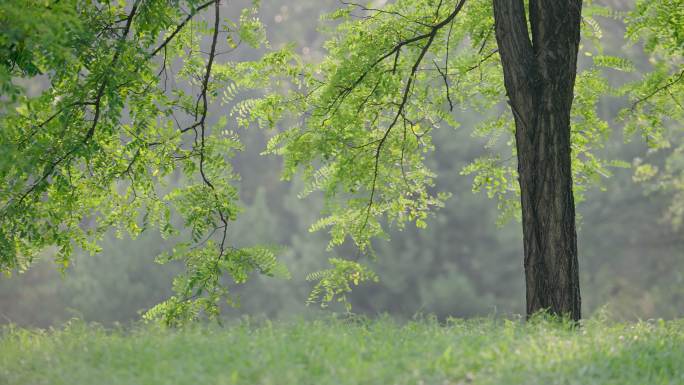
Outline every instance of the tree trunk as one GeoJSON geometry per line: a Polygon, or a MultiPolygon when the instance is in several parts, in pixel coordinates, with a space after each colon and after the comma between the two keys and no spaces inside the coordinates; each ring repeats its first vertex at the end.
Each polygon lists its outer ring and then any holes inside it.
{"type": "Polygon", "coordinates": [[[529,0],[530,38],[523,0],[494,0],[494,8],[496,36],[503,67],[505,84],[516,127],[516,141],[523,224],[527,311],[528,317],[538,311],[544,310],[576,320],[581,317],[581,308],[575,222],[575,213],[571,167],[570,116],[576,72],[577,53],[580,36],[581,0],[529,0]]]}

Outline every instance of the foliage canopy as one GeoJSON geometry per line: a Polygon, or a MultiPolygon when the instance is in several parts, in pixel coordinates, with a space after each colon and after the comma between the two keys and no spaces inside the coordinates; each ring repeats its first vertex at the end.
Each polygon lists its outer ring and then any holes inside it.
{"type": "Polygon", "coordinates": [[[29,0],[3,3],[0,12],[3,28],[0,44],[3,62],[0,87],[3,91],[0,146],[3,153],[0,168],[3,184],[0,190],[0,267],[5,271],[27,269],[37,254],[47,247],[55,246],[58,263],[66,269],[75,246],[97,253],[97,243],[110,228],[134,237],[147,228],[156,228],[166,237],[183,235],[191,240],[177,242],[173,254],[160,257],[160,261],[183,259],[187,272],[173,282],[177,295],[150,311],[147,316],[181,320],[195,318],[201,309],[211,316],[217,314],[219,299],[229,293],[223,275],[238,283],[244,282],[251,271],[287,277],[288,271],[276,260],[273,248],[257,247],[238,249],[229,245],[229,224],[240,211],[230,158],[241,146],[234,126],[229,126],[227,116],[213,118],[208,115],[210,104],[230,105],[240,90],[268,87],[268,73],[273,65],[281,69],[285,55],[276,51],[253,63],[218,62],[215,58],[243,44],[255,48],[264,44],[264,29],[256,17],[257,5],[244,9],[236,21],[222,19],[219,1],[148,1],[89,3],[78,1],[47,2],[29,0]],[[22,78],[42,83],[36,95],[32,95],[21,86],[22,78]],[[211,24],[194,17],[204,10],[211,10],[211,24]],[[181,235],[172,217],[177,216],[190,233],[181,235]],[[168,181],[184,179],[182,187],[170,188],[168,181]],[[203,39],[210,39],[209,49],[203,39]]]}
{"type": "MultiPolygon", "coordinates": [[[[24,0],[0,4],[0,114],[0,270],[26,270],[39,252],[54,246],[59,264],[66,269],[75,247],[95,252],[104,233],[111,228],[135,236],[153,227],[176,244],[173,254],[161,256],[159,261],[182,260],[187,272],[174,281],[175,296],[151,310],[147,317],[176,322],[219,313],[219,300],[229,295],[227,276],[235,283],[245,282],[251,272],[288,277],[287,269],[276,260],[276,249],[260,246],[237,248],[230,245],[229,223],[241,212],[230,157],[242,148],[237,128],[253,123],[274,128],[279,122],[290,127],[274,136],[265,151],[283,156],[286,180],[301,172],[307,183],[302,195],[322,190],[327,198],[324,216],[311,229],[330,229],[330,249],[352,240],[360,254],[350,259],[331,259],[333,268],[310,275],[319,281],[310,298],[331,301],[362,281],[377,279],[358,259],[363,252],[372,254],[371,239],[386,235],[387,225],[426,227],[426,218],[448,198],[448,191],[435,191],[435,175],[426,162],[434,148],[433,131],[459,128],[463,111],[475,111],[483,117],[472,133],[487,140],[488,156],[476,159],[461,172],[473,176],[473,189],[498,199],[502,221],[520,215],[511,113],[505,101],[501,66],[494,36],[490,0],[400,0],[378,9],[351,3],[326,17],[334,23],[326,43],[327,57],[319,64],[306,64],[288,47],[267,53],[253,62],[218,60],[239,46],[267,49],[264,26],[256,19],[258,3],[244,9],[235,20],[224,19],[219,1],[178,0],[139,0],[97,4],[73,0],[55,2],[24,0]],[[210,106],[230,110],[230,115],[210,116],[210,106]]],[[[637,178],[658,180],[657,186],[680,192],[671,209],[672,222],[679,225],[684,217],[681,130],[671,129],[682,121],[684,8],[681,0],[639,1],[635,10],[627,15],[588,2],[584,9],[582,57],[586,60],[577,78],[572,116],[573,178],[578,199],[588,186],[609,175],[611,166],[627,166],[597,156],[611,127],[596,106],[607,95],[629,98],[630,104],[619,114],[629,133],[640,133],[655,149],[669,149],[672,154],[663,170],[644,162],[636,170],[637,178]],[[625,19],[628,37],[636,42],[643,38],[654,68],[636,82],[615,86],[606,76],[610,71],[637,72],[639,67],[624,58],[607,54],[601,43],[601,18],[625,19]]]]}

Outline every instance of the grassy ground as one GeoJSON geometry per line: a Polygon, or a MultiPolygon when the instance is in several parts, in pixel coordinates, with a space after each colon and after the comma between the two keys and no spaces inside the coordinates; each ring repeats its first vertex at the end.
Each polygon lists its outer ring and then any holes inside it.
{"type": "Polygon", "coordinates": [[[75,322],[59,330],[42,331],[7,328],[0,335],[0,385],[50,385],[225,384],[498,384],[507,385],[593,384],[638,385],[684,384],[684,320],[666,322],[660,321],[631,324],[613,324],[589,320],[580,329],[539,321],[524,325],[518,322],[487,319],[450,321],[445,324],[424,320],[400,324],[387,318],[369,321],[329,320],[253,324],[243,322],[221,328],[204,326],[177,331],[146,326],[124,330],[108,330],[75,322]]]}

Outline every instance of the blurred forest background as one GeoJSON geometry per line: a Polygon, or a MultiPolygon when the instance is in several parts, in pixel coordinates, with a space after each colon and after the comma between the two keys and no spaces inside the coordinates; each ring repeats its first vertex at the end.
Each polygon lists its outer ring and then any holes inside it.
{"type": "MultiPolygon", "coordinates": [[[[436,152],[429,166],[438,173],[438,189],[454,193],[444,208],[431,217],[426,230],[411,228],[392,234],[391,241],[376,241],[377,261],[371,263],[381,280],[355,289],[351,299],[354,312],[372,314],[386,312],[402,318],[421,313],[460,317],[524,312],[521,223],[512,222],[497,226],[497,203],[482,193],[472,193],[472,177],[460,175],[463,167],[483,153],[485,140],[474,135],[473,128],[479,117],[467,111],[458,111],[462,126],[455,130],[444,129],[435,131],[436,152]]],[[[672,197],[648,184],[635,182],[633,169],[619,167],[602,185],[593,187],[578,208],[581,218],[578,235],[584,315],[606,308],[612,317],[623,319],[684,317],[684,229],[673,225],[666,213],[672,197]]],[[[155,256],[172,246],[152,232],[135,239],[117,239],[112,233],[99,255],[79,254],[65,275],[60,275],[48,254],[28,272],[10,277],[0,276],[0,323],[12,322],[25,326],[50,326],[75,316],[109,325],[139,319],[139,312],[170,296],[172,278],[181,267],[154,263],[155,256]]],[[[312,284],[304,279],[306,274],[325,267],[331,252],[326,251],[327,234],[307,231],[318,215],[322,202],[320,195],[299,200],[300,183],[281,183],[279,159],[259,155],[272,132],[251,129],[240,131],[246,149],[234,159],[235,168],[241,173],[241,196],[245,210],[231,229],[231,238],[237,245],[266,244],[282,245],[282,259],[294,274],[286,281],[259,276],[236,290],[243,293],[240,307],[225,311],[226,318],[245,314],[272,317],[308,316],[318,311],[318,305],[305,306],[312,284]]],[[[273,48],[293,41],[304,59],[314,61],[322,58],[325,35],[318,30],[320,16],[342,5],[338,0],[263,0],[261,15],[273,48]]],[[[626,101],[606,98],[601,104],[602,114],[615,126],[601,156],[634,164],[645,158],[656,164],[664,159],[666,152],[650,153],[638,137],[628,138],[611,119],[626,101]]],[[[648,69],[649,63],[638,46],[627,46],[623,40],[624,25],[608,18],[603,25],[607,54],[626,54],[640,69],[648,69]]],[[[243,48],[221,59],[235,61],[255,58],[260,52],[243,48]]],[[[633,0],[600,1],[621,11],[633,8],[633,0]]],[[[343,248],[333,253],[349,257],[355,250],[343,248]]]]}

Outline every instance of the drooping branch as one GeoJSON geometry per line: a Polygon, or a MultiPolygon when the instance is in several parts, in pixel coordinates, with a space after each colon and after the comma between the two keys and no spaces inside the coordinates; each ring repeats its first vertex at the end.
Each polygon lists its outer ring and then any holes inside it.
{"type": "MultiPolygon", "coordinates": [[[[73,156],[92,139],[100,122],[103,108],[102,100],[107,90],[111,88],[110,82],[111,72],[104,72],[95,93],[90,100],[72,102],[62,107],[47,118],[35,125],[33,130],[23,138],[19,145],[26,143],[42,127],[53,121],[57,117],[76,108],[82,109],[86,107],[92,106],[92,118],[83,137],[67,151],[54,159],[47,164],[40,175],[18,198],[9,200],[3,208],[3,212],[12,204],[20,205],[24,200],[38,189],[55,171],[59,165],[70,161],[73,156]]],[[[139,10],[140,0],[136,0],[132,6],[130,12],[124,17],[114,21],[114,24],[125,22],[125,25],[119,28],[121,30],[112,59],[107,68],[115,68],[126,46],[127,38],[133,28],[133,21],[139,10]]],[[[143,67],[144,63],[163,50],[165,52],[168,45],[178,34],[199,12],[218,2],[211,0],[191,10],[181,22],[175,26],[172,32],[164,39],[160,45],[146,56],[146,60],[142,60],[136,67],[136,71],[143,67]]],[[[166,57],[162,66],[162,71],[166,70],[166,57]]],[[[216,56],[215,52],[210,55],[212,60],[216,56]]],[[[206,95],[206,87],[203,87],[204,93],[206,95]]],[[[122,86],[117,84],[116,88],[122,86]]],[[[184,129],[181,133],[188,130],[184,129]]]]}
{"type": "MultiPolygon", "coordinates": [[[[20,206],[26,198],[30,195],[52,175],[57,167],[64,162],[69,160],[76,152],[90,141],[94,134],[101,115],[101,102],[110,79],[109,72],[105,72],[93,102],[89,102],[73,103],[72,106],[86,106],[90,105],[94,106],[93,119],[89,128],[84,137],[74,146],[64,154],[60,156],[48,164],[42,174],[18,199],[16,205],[20,206]]],[[[112,59],[109,68],[115,68],[117,64],[121,54],[125,47],[125,43],[132,26],[140,1],[136,0],[131,9],[126,19],[126,23],[112,59]]],[[[50,118],[42,123],[43,125],[55,118],[58,114],[53,114],[50,118]]],[[[12,201],[11,198],[2,210],[4,211],[11,205],[12,201]]],[[[66,109],[62,109],[57,112],[62,113],[66,109]]]]}
{"type": "MultiPolygon", "coordinates": [[[[416,74],[425,56],[429,50],[439,30],[453,20],[460,11],[465,3],[465,0],[461,0],[456,6],[454,10],[446,19],[432,27],[431,31],[427,36],[427,41],[422,48],[411,69],[402,94],[402,98],[399,104],[392,120],[386,129],[383,135],[378,142],[375,150],[373,176],[371,184],[371,190],[364,220],[361,230],[362,232],[366,227],[369,219],[377,188],[377,180],[379,173],[380,158],[383,147],[392,130],[396,125],[400,117],[402,117],[412,89],[416,74]]],[[[390,53],[381,57],[386,58],[392,55],[395,50],[400,50],[403,45],[397,45],[390,53]]],[[[402,173],[403,171],[403,148],[402,150],[402,173]]],[[[405,41],[419,41],[417,40],[409,39],[405,41]]],[[[361,78],[365,77],[365,72],[361,78]]]]}
{"type": "MultiPolygon", "coordinates": [[[[220,22],[220,0],[213,0],[215,12],[214,28],[212,36],[212,41],[205,71],[202,81],[201,90],[196,103],[195,112],[195,116],[196,122],[191,126],[195,133],[195,142],[197,146],[197,139],[199,136],[199,170],[203,183],[210,188],[217,204],[220,200],[216,188],[207,175],[205,171],[205,149],[206,127],[206,120],[208,112],[208,89],[217,47],[220,22]],[[196,132],[199,127],[200,133],[196,132]]],[[[217,207],[217,212],[222,225],[222,238],[219,250],[219,259],[225,253],[225,243],[227,238],[228,226],[228,220],[226,215],[221,207],[217,207]]]]}

